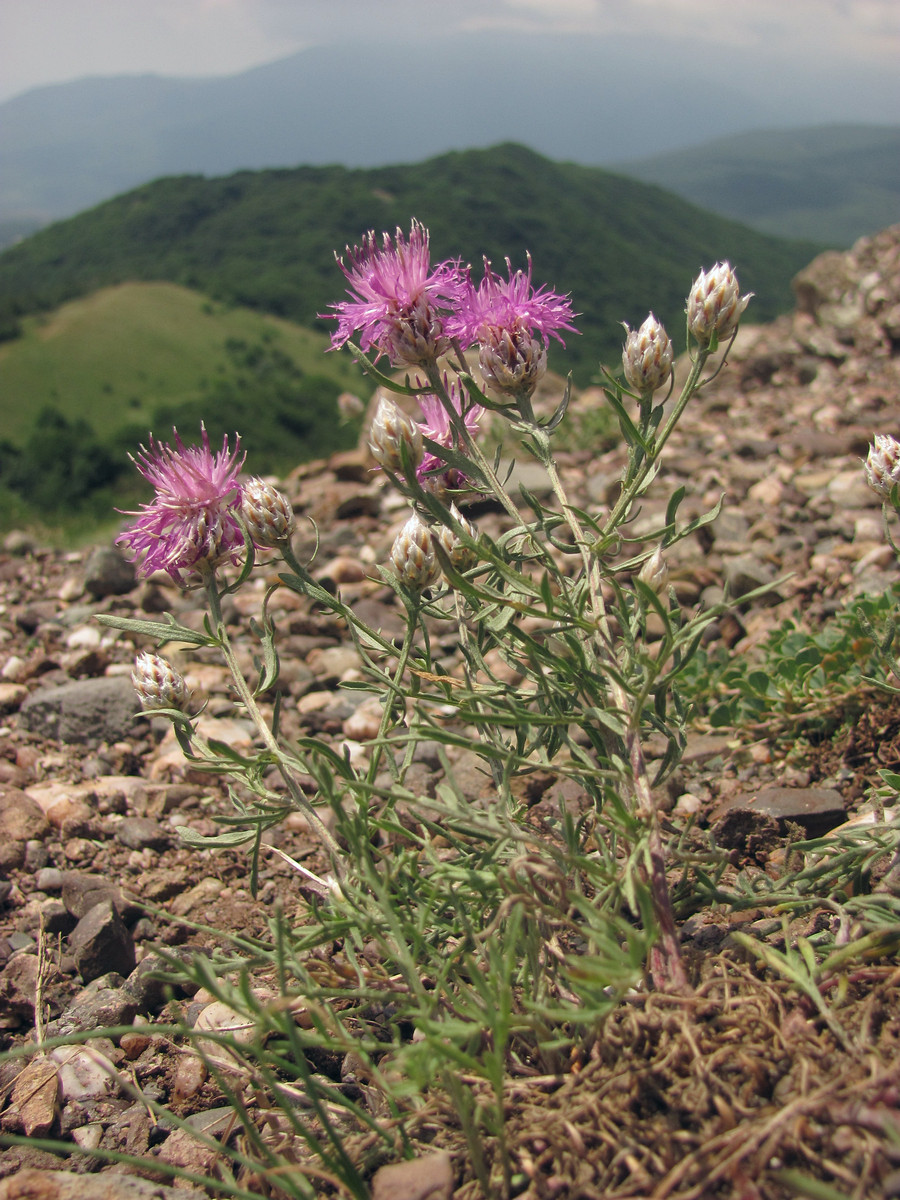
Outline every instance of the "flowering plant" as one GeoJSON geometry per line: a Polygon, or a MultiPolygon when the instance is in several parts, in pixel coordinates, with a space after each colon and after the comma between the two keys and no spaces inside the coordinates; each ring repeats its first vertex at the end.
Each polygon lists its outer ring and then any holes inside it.
{"type": "MultiPolygon", "coordinates": [[[[621,378],[606,375],[606,397],[620,424],[624,451],[619,493],[607,508],[587,512],[571,502],[551,446],[571,400],[568,386],[551,415],[535,415],[534,392],[546,368],[547,344],[577,330],[570,298],[532,282],[532,267],[498,276],[487,261],[479,284],[455,261],[431,265],[428,232],[414,222],[408,238],[368,235],[340,261],[351,297],[335,305],[333,348],[350,347],[368,374],[418,412],[383,397],[369,432],[372,455],[410,510],[381,573],[406,612],[404,636],[391,638],[318,581],[295,554],[293,519],[285,496],[261,481],[239,482],[237,449],[213,457],[204,433],[201,448],[151,445],[136,464],[158,491],[120,541],[138,555],[144,574],[162,568],[178,582],[204,587],[210,616],[203,632],[166,622],[100,618],[140,638],[219,650],[231,671],[239,704],[255,724],[258,749],[241,756],[202,736],[184,685],[155,654],[139,657],[134,680],[143,704],[169,718],[192,763],[233,776],[231,828],[211,838],[184,831],[193,845],[251,845],[253,885],[264,831],[299,810],[319,842],[326,868],[317,872],[294,863],[311,898],[311,931],[291,957],[290,980],[306,998],[322,990],[303,953],[340,937],[354,963],[374,945],[382,966],[357,971],[358,998],[384,987],[420,1036],[391,1042],[394,1075],[418,1087],[440,1083],[471,1116],[466,1078],[485,1079],[494,1101],[470,1122],[503,1142],[503,1063],[511,1045],[548,1064],[560,1055],[541,1035],[552,1012],[574,1042],[593,1036],[602,1017],[647,968],[656,987],[688,992],[667,871],[670,860],[655,790],[680,760],[686,715],[676,684],[717,610],[685,612],[666,580],[671,548],[717,514],[679,522],[682,489],[670,498],[662,524],[637,537],[629,531],[640,501],[659,474],[662,453],[721,341],[734,337],[746,302],[727,263],[697,280],[686,303],[693,359],[674,401],[672,342],[652,315],[626,339],[621,378]],[[248,579],[260,550],[276,558],[279,586],[345,625],[357,648],[364,677],[348,684],[374,694],[380,718],[361,759],[309,736],[286,745],[262,701],[278,677],[279,663],[268,595],[252,629],[259,643],[257,680],[243,672],[222,615],[222,599],[248,579]],[[511,484],[500,454],[486,454],[479,422],[493,412],[546,474],[548,499],[511,484]],[[537,777],[571,785],[578,801],[540,828],[529,823],[522,784],[537,777]],[[492,785],[491,803],[474,805],[455,780],[452,751],[477,754],[492,785]],[[426,741],[439,746],[443,780],[432,796],[409,785],[417,746],[426,741]],[[471,517],[472,500],[499,508],[503,531],[492,538],[471,517]],[[459,659],[448,666],[434,640],[441,628],[459,645],[459,659]],[[666,746],[651,770],[645,751],[650,735],[666,746]],[[402,384],[378,368],[380,358],[408,372],[402,384]],[[480,1030],[474,1050],[464,1010],[480,1030]]],[[[333,1011],[326,1022],[331,1045],[353,1044],[399,1105],[402,1086],[384,1083],[384,1049],[333,1011]]],[[[481,1157],[477,1172],[486,1195],[511,1194],[509,1164],[500,1153],[496,1171],[481,1157]]]]}

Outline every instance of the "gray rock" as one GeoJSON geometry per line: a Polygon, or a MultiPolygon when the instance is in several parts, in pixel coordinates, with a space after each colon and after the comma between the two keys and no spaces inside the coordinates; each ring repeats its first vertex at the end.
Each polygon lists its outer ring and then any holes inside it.
{"type": "Polygon", "coordinates": [[[724,816],[733,812],[746,812],[769,821],[791,821],[801,825],[809,836],[818,836],[839,824],[845,819],[844,803],[840,793],[832,788],[800,787],[768,787],[753,793],[745,793],[731,797],[720,806],[717,815],[724,816]]]}
{"type": "Polygon", "coordinates": [[[82,917],[68,938],[68,946],[74,958],[77,969],[85,981],[90,981],[110,971],[128,974],[135,968],[135,947],[134,942],[124,922],[111,901],[107,899],[95,905],[82,917]]]}
{"type": "Polygon", "coordinates": [[[103,676],[41,689],[31,695],[21,707],[19,714],[20,728],[43,737],[65,743],[92,743],[120,741],[134,733],[134,719],[139,710],[139,702],[129,677],[122,676],[103,676]]]}
{"type": "Polygon", "coordinates": [[[157,850],[163,850],[173,845],[173,838],[170,833],[151,818],[143,817],[125,817],[115,826],[115,838],[121,844],[131,849],[140,850],[146,848],[157,850]]]}
{"type": "Polygon", "coordinates": [[[118,885],[111,882],[102,876],[75,871],[65,871],[62,876],[62,900],[67,910],[79,920],[93,907],[103,901],[109,900],[124,919],[129,922],[137,918],[141,911],[140,905],[124,893],[118,885]]]}
{"type": "Polygon", "coordinates": [[[128,560],[114,547],[97,547],[89,557],[85,566],[84,587],[91,595],[97,598],[113,595],[126,594],[134,589],[137,581],[133,564],[128,560]]]}
{"type": "Polygon", "coordinates": [[[93,984],[83,989],[62,1013],[48,1024],[48,1036],[63,1036],[101,1028],[130,1024],[139,1010],[134,996],[123,986],[95,986],[103,980],[95,980],[93,984]]]}

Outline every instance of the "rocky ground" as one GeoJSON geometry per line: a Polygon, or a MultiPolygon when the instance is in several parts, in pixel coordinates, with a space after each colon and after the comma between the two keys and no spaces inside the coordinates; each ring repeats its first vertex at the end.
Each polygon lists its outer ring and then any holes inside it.
{"type": "MultiPolygon", "coordinates": [[[[141,583],[111,547],[67,553],[44,549],[19,533],[7,537],[0,567],[0,1028],[10,1048],[42,1031],[48,1035],[161,1019],[167,999],[153,976],[157,948],[204,943],[180,921],[260,933],[276,899],[301,909],[294,871],[273,852],[264,855],[259,897],[250,897],[244,851],[210,852],[183,847],[174,826],[215,833],[214,813],[231,807],[216,777],[191,771],[169,730],[139,717],[129,676],[137,643],[94,622],[99,612],[153,617],[169,609],[187,626],[203,621],[198,599],[155,579],[141,583]]],[[[683,932],[700,980],[691,1016],[660,996],[620,1015],[607,1032],[617,1068],[602,1054],[550,1091],[513,1094],[513,1135],[536,1176],[528,1197],[798,1195],[760,1173],[789,1143],[810,1161],[831,1161],[841,1188],[822,1196],[900,1196],[900,971],[884,960],[861,974],[847,1003],[857,1051],[835,1045],[784,986],[721,954],[729,928],[693,917],[683,932]],[[636,1131],[604,1107],[622,1078],[644,1080],[628,1109],[636,1131]],[[709,1080],[731,1080],[727,1100],[709,1080]],[[743,1066],[722,1048],[739,1044],[743,1066]]],[[[743,327],[726,367],[689,410],[641,519],[652,527],[677,483],[687,488],[681,516],[696,516],[727,496],[720,520],[679,545],[669,566],[684,606],[713,604],[727,588],[739,605],[710,635],[743,656],[792,613],[817,628],[856,594],[880,592],[899,578],[895,554],[884,539],[879,502],[866,485],[860,463],[875,432],[900,434],[900,225],[839,254],[824,254],[797,278],[798,311],[766,327],[743,327]],[[764,600],[742,605],[739,597],[772,580],[780,582],[764,600]]],[[[697,727],[665,805],[731,838],[737,855],[783,855],[787,822],[818,835],[858,814],[880,766],[900,770],[900,705],[878,698],[846,729],[799,757],[773,736],[744,737],[697,727]]],[[[158,1157],[203,1172],[211,1155],[163,1126],[113,1078],[126,1075],[147,1096],[215,1131],[228,1124],[221,1096],[194,1059],[169,1040],[142,1032],[92,1042],[89,1052],[60,1052],[54,1081],[21,1074],[22,1058],[0,1064],[0,1129],[158,1157]]],[[[373,568],[385,560],[404,511],[362,450],[304,466],[283,484],[299,516],[315,520],[321,541],[313,572],[386,632],[400,631],[403,618],[373,568]]],[[[336,685],[359,674],[355,653],[337,623],[283,588],[270,608],[280,634],[285,733],[312,733],[359,753],[378,727],[371,703],[336,685]]],[[[70,1183],[68,1172],[96,1172],[96,1159],[61,1160],[33,1145],[0,1150],[0,1197],[143,1196],[144,1181],[105,1169],[70,1183]]],[[[202,721],[208,733],[238,748],[252,742],[250,727],[232,708],[225,668],[206,655],[173,655],[197,697],[208,701],[202,721]]],[[[577,503],[601,510],[614,494],[622,456],[588,446],[560,452],[561,473],[577,503]]],[[[437,1182],[401,1194],[474,1196],[450,1113],[437,1182]]],[[[229,603],[227,618],[242,654],[251,655],[245,632],[268,581],[265,573],[229,603]]],[[[299,819],[276,832],[276,846],[315,868],[318,858],[299,819]]],[[[476,796],[485,786],[474,755],[459,754],[458,773],[476,796]]],[[[415,763],[415,787],[433,789],[438,764],[415,763]]],[[[211,1003],[201,994],[176,998],[195,1021],[211,1003]]],[[[576,422],[600,401],[589,391],[572,403],[576,422]]],[[[486,532],[500,532],[503,514],[489,509],[477,518],[486,532]]],[[[312,549],[311,534],[300,533],[299,556],[312,549]]]]}

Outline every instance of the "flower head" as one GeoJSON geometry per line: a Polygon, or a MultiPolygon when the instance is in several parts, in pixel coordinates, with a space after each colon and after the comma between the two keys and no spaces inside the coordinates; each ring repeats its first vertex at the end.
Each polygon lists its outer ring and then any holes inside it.
{"type": "Polygon", "coordinates": [[[665,329],[651,313],[637,330],[632,330],[626,325],[627,336],[622,358],[625,378],[628,386],[641,395],[657,390],[665,384],[670,377],[674,354],[672,344],[665,329]]]}
{"type": "Polygon", "coordinates": [[[369,447],[375,460],[384,468],[396,475],[403,475],[403,449],[405,448],[408,463],[414,468],[418,468],[422,460],[423,454],[421,426],[387,396],[381,396],[370,430],[369,447]]]}
{"type": "MultiPolygon", "coordinates": [[[[419,426],[420,435],[451,449],[457,441],[448,411],[437,395],[428,394],[418,397],[423,419],[419,426]]],[[[464,411],[460,389],[451,381],[447,390],[454,408],[460,415],[466,430],[473,436],[477,433],[480,419],[484,410],[480,405],[470,405],[464,411]]],[[[445,461],[426,449],[417,471],[418,481],[423,482],[435,472],[443,470],[450,477],[447,481],[451,486],[458,481],[458,472],[447,470],[445,461]]]]}
{"type": "Polygon", "coordinates": [[[447,321],[445,327],[451,338],[458,338],[463,345],[480,342],[480,363],[487,382],[499,390],[507,392],[531,392],[546,369],[546,346],[551,336],[563,343],[559,330],[577,331],[572,323],[574,313],[569,299],[543,286],[535,290],[532,285],[532,263],[529,255],[527,270],[513,273],[510,262],[506,260],[508,279],[504,280],[493,271],[489,261],[485,260],[484,276],[477,288],[469,280],[455,312],[447,321]]]}
{"type": "Polygon", "coordinates": [[[131,678],[143,709],[170,708],[186,713],[191,694],[182,675],[164,658],[148,652],[142,652],[136,656],[131,678]]]}
{"type": "Polygon", "coordinates": [[[870,446],[865,465],[865,472],[867,483],[884,501],[889,500],[893,488],[900,484],[900,443],[890,435],[876,434],[874,438],[874,444],[870,446]]]}
{"type": "Polygon", "coordinates": [[[243,463],[238,436],[231,452],[226,435],[220,453],[212,454],[206,429],[202,427],[202,444],[186,447],[174,429],[174,446],[157,442],[150,436],[149,449],[142,446],[138,456],[132,458],[138,470],[157,489],[153,502],[142,506],[142,511],[127,514],[138,518],[131,527],[117,538],[117,544],[125,545],[139,560],[138,573],[144,577],[162,569],[181,587],[194,582],[198,565],[238,560],[244,547],[243,533],[233,511],[241,501],[237,476],[243,463]]]}
{"type": "Polygon", "coordinates": [[[252,541],[258,547],[275,547],[291,538],[295,528],[293,510],[286,496],[271,484],[259,478],[253,478],[243,485],[241,491],[241,513],[252,541]]]}
{"type": "MultiPolygon", "coordinates": [[[[465,543],[451,527],[443,525],[436,532],[436,539],[446,554],[453,568],[462,573],[474,567],[478,561],[478,554],[473,548],[465,543]]],[[[450,503],[450,514],[468,538],[476,541],[477,529],[460,511],[454,503],[450,503]]]]}
{"type": "Polygon", "coordinates": [[[393,240],[384,232],[380,248],[373,230],[364,237],[361,245],[346,249],[349,266],[339,257],[338,261],[351,286],[348,290],[349,299],[333,305],[339,326],[332,337],[332,348],[343,346],[358,330],[360,347],[365,353],[374,348],[377,357],[386,354],[394,365],[417,365],[433,362],[450,347],[444,334],[442,310],[456,303],[462,293],[463,277],[457,264],[445,261],[431,268],[428,230],[413,220],[408,242],[398,227],[393,240]]]}
{"type": "Polygon", "coordinates": [[[691,333],[702,346],[708,345],[715,334],[720,342],[730,338],[737,328],[742,315],[752,297],[752,293],[741,296],[736,275],[728,262],[718,263],[708,272],[702,270],[692,286],[687,305],[688,325],[691,333]]]}
{"type": "Polygon", "coordinates": [[[390,561],[400,583],[411,592],[420,593],[440,579],[441,569],[435,554],[432,533],[417,514],[413,514],[401,529],[392,546],[390,561]]]}

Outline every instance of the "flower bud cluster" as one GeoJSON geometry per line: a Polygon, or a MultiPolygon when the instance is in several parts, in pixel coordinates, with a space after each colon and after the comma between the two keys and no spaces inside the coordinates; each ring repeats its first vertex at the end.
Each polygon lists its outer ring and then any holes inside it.
{"type": "Polygon", "coordinates": [[[692,287],[687,304],[688,325],[690,332],[701,346],[709,345],[715,335],[720,342],[731,337],[737,328],[742,315],[752,297],[752,293],[741,296],[737,278],[729,262],[715,264],[709,272],[701,271],[692,287]]]}
{"type": "Polygon", "coordinates": [[[190,697],[190,692],[183,677],[164,658],[148,652],[143,652],[136,657],[131,679],[144,710],[166,708],[186,712],[190,697]]]}
{"type": "Polygon", "coordinates": [[[874,438],[874,444],[870,446],[865,465],[865,474],[868,485],[884,500],[889,500],[894,487],[900,485],[900,443],[890,435],[876,434],[874,438]]]}
{"type": "Polygon", "coordinates": [[[420,424],[407,414],[393,401],[387,397],[381,397],[370,431],[369,446],[373,456],[379,465],[397,475],[404,474],[403,451],[405,446],[409,466],[415,472],[423,461],[423,444],[420,424]]]}
{"type": "Polygon", "coordinates": [[[630,330],[626,323],[627,338],[622,356],[625,380],[631,389],[642,396],[662,387],[670,378],[674,356],[673,346],[663,325],[650,313],[638,330],[630,330]]]}
{"type": "Polygon", "coordinates": [[[390,553],[390,564],[402,586],[412,592],[419,593],[424,591],[439,579],[441,571],[435,554],[432,533],[417,514],[413,514],[396,537],[390,553]]]}
{"type": "Polygon", "coordinates": [[[241,512],[250,537],[256,546],[266,548],[275,547],[291,538],[294,532],[295,524],[292,508],[284,494],[270,484],[259,478],[254,478],[242,487],[241,512]]]}

